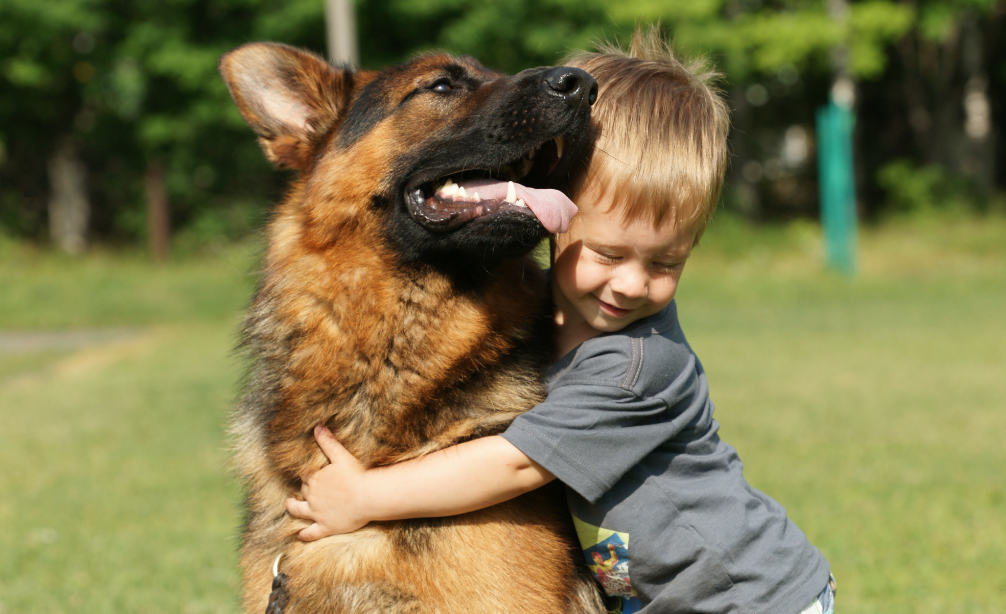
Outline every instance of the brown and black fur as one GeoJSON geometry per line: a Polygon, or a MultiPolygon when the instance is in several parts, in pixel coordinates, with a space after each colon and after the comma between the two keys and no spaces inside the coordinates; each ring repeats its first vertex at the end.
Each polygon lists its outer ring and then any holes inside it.
{"type": "Polygon", "coordinates": [[[244,344],[253,360],[247,391],[233,418],[237,467],[247,487],[247,523],[241,553],[246,613],[265,611],[276,555],[283,554],[280,570],[288,576],[287,614],[354,612],[409,613],[603,613],[596,587],[583,569],[562,498],[548,488],[482,511],[449,518],[375,523],[357,532],[302,544],[295,536],[306,524],[286,514],[283,501],[299,492],[300,479],[327,463],[313,439],[312,428],[322,422],[367,466],[382,465],[413,458],[468,439],[501,432],[514,417],[544,398],[540,377],[551,351],[550,309],[541,273],[525,256],[547,233],[529,213],[504,209],[470,219],[429,220],[408,204],[418,185],[466,169],[496,169],[563,134],[567,151],[551,172],[534,170],[529,185],[558,185],[583,155],[591,100],[571,89],[597,87],[583,71],[540,68],[506,78],[488,71],[469,58],[432,54],[383,71],[350,71],[332,67],[315,56],[281,45],[256,43],[237,48],[221,59],[221,71],[241,112],[274,165],[300,171],[268,227],[263,276],[244,326],[244,344]]]}

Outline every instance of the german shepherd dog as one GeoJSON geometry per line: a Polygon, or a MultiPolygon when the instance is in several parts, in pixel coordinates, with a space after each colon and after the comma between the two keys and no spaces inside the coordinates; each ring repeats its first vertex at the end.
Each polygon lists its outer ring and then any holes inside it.
{"type": "Polygon", "coordinates": [[[561,495],[542,489],[498,506],[455,517],[374,523],[354,533],[302,544],[295,535],[308,524],[285,514],[284,499],[299,494],[300,480],[327,462],[313,438],[313,426],[324,423],[366,467],[400,462],[470,439],[497,433],[545,396],[539,379],[551,352],[551,308],[542,274],[526,255],[545,235],[563,228],[576,209],[556,188],[583,159],[596,83],[586,72],[571,68],[537,68],[507,78],[487,70],[472,59],[433,53],[378,72],[335,68],[314,55],[278,44],[252,43],[227,53],[219,67],[238,107],[273,164],[300,171],[268,226],[263,275],[243,327],[243,344],[253,360],[246,390],[233,418],[237,467],[247,487],[247,521],[241,552],[245,612],[328,613],[603,613],[597,587],[584,568],[561,495]]]}

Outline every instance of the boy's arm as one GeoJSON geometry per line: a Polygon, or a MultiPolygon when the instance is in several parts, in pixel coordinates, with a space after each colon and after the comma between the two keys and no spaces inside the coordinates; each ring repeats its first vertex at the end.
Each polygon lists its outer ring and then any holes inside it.
{"type": "Polygon", "coordinates": [[[293,498],[287,499],[286,506],[289,514],[315,523],[300,532],[300,540],[311,541],[330,535],[355,531],[371,521],[455,515],[480,509],[505,501],[548,483],[555,477],[500,436],[480,438],[394,465],[367,469],[338,442],[327,428],[319,426],[315,428],[316,439],[331,464],[305,479],[301,491],[304,501],[293,498]]]}

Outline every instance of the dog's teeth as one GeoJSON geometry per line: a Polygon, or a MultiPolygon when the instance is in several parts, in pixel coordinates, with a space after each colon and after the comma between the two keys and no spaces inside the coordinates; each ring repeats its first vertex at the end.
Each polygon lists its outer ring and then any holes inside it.
{"type": "Polygon", "coordinates": [[[520,173],[521,177],[526,176],[530,172],[533,167],[534,163],[533,158],[533,154],[523,156],[520,165],[520,173]]]}
{"type": "Polygon", "coordinates": [[[473,196],[476,203],[481,201],[481,199],[478,192],[476,191],[473,196]]]}
{"type": "Polygon", "coordinates": [[[458,193],[459,185],[450,179],[452,177],[448,177],[447,179],[437,192],[438,196],[448,197],[449,196],[453,196],[458,193]]]}
{"type": "Polygon", "coordinates": [[[457,191],[457,195],[464,199],[467,199],[467,195],[465,190],[463,186],[459,186],[457,191]]]}
{"type": "Polygon", "coordinates": [[[508,184],[507,194],[504,202],[515,203],[516,199],[516,193],[514,183],[511,181],[509,181],[508,184]]]}
{"type": "Polygon", "coordinates": [[[564,135],[560,135],[554,139],[556,145],[557,153],[558,158],[561,159],[564,151],[565,140],[564,135]]]}
{"type": "Polygon", "coordinates": [[[449,197],[457,195],[460,189],[459,185],[454,183],[449,177],[443,185],[437,192],[439,196],[445,197],[449,197]]]}
{"type": "Polygon", "coordinates": [[[522,198],[518,198],[515,204],[519,207],[527,208],[526,204],[522,198]]]}

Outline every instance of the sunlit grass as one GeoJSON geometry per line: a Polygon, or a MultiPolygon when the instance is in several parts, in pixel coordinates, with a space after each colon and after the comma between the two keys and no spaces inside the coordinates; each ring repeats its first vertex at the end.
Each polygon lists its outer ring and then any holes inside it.
{"type": "MultiPolygon", "coordinates": [[[[779,500],[830,561],[839,582],[838,610],[847,613],[986,613],[1006,611],[1006,451],[1006,228],[1003,218],[901,224],[862,231],[861,273],[852,279],[822,269],[820,235],[810,223],[753,230],[725,216],[715,221],[686,269],[678,298],[684,330],[707,370],[723,438],[738,447],[750,482],[779,500]]],[[[237,246],[210,256],[153,267],[143,255],[100,252],[79,261],[9,243],[0,247],[0,331],[115,327],[126,332],[80,349],[41,346],[0,355],[0,612],[237,612],[238,578],[235,565],[240,516],[238,487],[228,478],[223,427],[241,369],[230,353],[240,311],[253,288],[254,248],[237,246]]]]}
{"type": "Polygon", "coordinates": [[[230,354],[241,309],[253,289],[254,246],[234,246],[217,254],[155,266],[142,254],[99,251],[79,260],[9,242],[0,248],[0,332],[18,330],[18,343],[0,343],[0,574],[0,614],[76,612],[224,613],[238,611],[236,555],[241,512],[239,488],[229,477],[223,430],[241,368],[230,354]],[[53,347],[50,331],[67,330],[74,336],[96,328],[95,343],[53,347]]]}
{"type": "Polygon", "coordinates": [[[145,254],[97,249],[81,259],[6,241],[0,238],[0,329],[65,328],[150,324],[191,319],[230,318],[247,303],[255,282],[253,268],[259,247],[253,242],[231,246],[199,258],[179,259],[163,265],[154,265],[145,254]]]}
{"type": "Polygon", "coordinates": [[[90,612],[237,612],[236,540],[240,518],[238,489],[228,478],[222,429],[237,373],[227,355],[232,337],[231,327],[212,323],[154,326],[129,339],[59,357],[46,366],[0,380],[0,585],[0,613],[90,612]]]}

